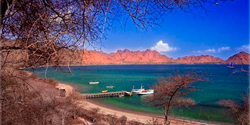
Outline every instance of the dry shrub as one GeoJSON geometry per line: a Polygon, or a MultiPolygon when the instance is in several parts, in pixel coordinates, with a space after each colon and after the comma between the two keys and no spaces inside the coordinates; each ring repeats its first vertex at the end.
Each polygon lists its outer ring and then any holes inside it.
{"type": "Polygon", "coordinates": [[[107,115],[106,119],[104,120],[110,125],[117,125],[118,122],[119,124],[118,119],[115,115],[107,115]]]}
{"type": "Polygon", "coordinates": [[[53,79],[43,79],[44,82],[49,84],[55,87],[59,85],[59,82],[53,79]]]}
{"type": "Polygon", "coordinates": [[[122,125],[126,125],[127,121],[127,117],[123,116],[121,116],[118,120],[118,122],[122,125]]]}
{"type": "Polygon", "coordinates": [[[93,119],[92,122],[100,122],[102,118],[102,117],[99,113],[100,109],[98,108],[93,108],[90,115],[91,115],[93,119]]]}
{"type": "Polygon", "coordinates": [[[2,110],[2,115],[1,124],[5,125],[10,124],[19,124],[23,123],[28,124],[36,123],[34,120],[29,118],[33,115],[33,112],[29,110],[24,110],[29,108],[24,101],[25,100],[27,100],[33,97],[37,97],[37,95],[35,93],[27,92],[28,86],[22,81],[18,80],[18,78],[13,74],[8,71],[6,72],[2,72],[1,77],[1,83],[2,87],[1,91],[2,97],[1,106],[3,107],[2,110]],[[18,109],[20,110],[15,110],[18,109]]]}
{"type": "Polygon", "coordinates": [[[88,121],[91,121],[92,123],[93,119],[93,118],[90,114],[91,111],[87,110],[82,108],[80,111],[79,117],[83,118],[88,121]]]}
{"type": "Polygon", "coordinates": [[[152,117],[152,119],[147,121],[147,124],[145,125],[162,125],[162,123],[158,120],[160,119],[152,117]]]}
{"type": "Polygon", "coordinates": [[[133,125],[143,125],[143,124],[139,122],[134,120],[132,121],[127,122],[127,117],[123,116],[119,118],[117,116],[108,114],[103,114],[99,112],[101,110],[97,108],[92,108],[94,109],[82,109],[81,113],[82,114],[78,116],[82,118],[83,118],[88,121],[92,123],[94,124],[92,125],[108,125],[106,124],[111,125],[128,125],[126,124],[133,125]]]}
{"type": "Polygon", "coordinates": [[[132,121],[128,121],[127,124],[130,125],[144,125],[144,124],[140,122],[135,120],[130,120],[132,121]]]}
{"type": "Polygon", "coordinates": [[[79,116],[85,119],[86,120],[87,120],[94,123],[100,122],[102,119],[103,115],[99,113],[99,110],[101,109],[97,108],[92,108],[91,110],[83,109],[82,107],[81,112],[79,116]]]}
{"type": "Polygon", "coordinates": [[[88,125],[88,123],[80,119],[74,119],[76,120],[72,120],[70,124],[71,125],[88,125]]]}
{"type": "Polygon", "coordinates": [[[8,71],[2,72],[2,76],[1,81],[2,88],[1,92],[2,96],[2,111],[2,117],[1,121],[3,125],[16,124],[30,125],[35,124],[60,124],[64,125],[72,123],[73,118],[75,118],[81,113],[77,112],[80,108],[77,102],[79,102],[75,96],[76,95],[63,98],[59,97],[59,93],[56,88],[48,84],[44,84],[44,82],[40,80],[33,80],[24,76],[21,71],[20,74],[8,71]]]}
{"type": "Polygon", "coordinates": [[[106,125],[108,124],[101,122],[97,122],[99,123],[94,123],[91,125],[106,125]]]}
{"type": "MultiPolygon", "coordinates": [[[[83,98],[81,93],[77,92],[78,91],[73,91],[67,98],[73,101],[78,101],[76,100],[81,101],[82,101],[83,98]]],[[[80,102],[77,103],[80,104],[80,102]]]]}
{"type": "Polygon", "coordinates": [[[39,79],[39,78],[36,74],[32,73],[31,73],[29,77],[29,78],[34,79],[39,79]]]}
{"type": "Polygon", "coordinates": [[[249,125],[249,102],[248,97],[243,96],[243,99],[240,101],[239,102],[231,100],[220,100],[218,103],[218,104],[226,107],[229,108],[229,112],[226,112],[227,115],[225,116],[231,117],[235,119],[237,124],[244,125],[249,125]]]}

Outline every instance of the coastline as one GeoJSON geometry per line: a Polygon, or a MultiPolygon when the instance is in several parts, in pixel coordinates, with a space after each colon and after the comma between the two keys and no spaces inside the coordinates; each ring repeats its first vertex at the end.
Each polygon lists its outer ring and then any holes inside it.
{"type": "MultiPolygon", "coordinates": [[[[81,66],[108,66],[119,65],[117,66],[122,65],[227,65],[227,63],[129,63],[127,64],[85,64],[73,65],[75,64],[71,65],[60,65],[65,67],[69,67],[68,66],[70,67],[81,66]]],[[[46,67],[45,65],[43,66],[41,66],[29,68],[27,69],[37,68],[41,68],[46,67]]],[[[233,64],[236,65],[250,65],[250,64],[233,64]]],[[[48,65],[48,67],[54,66],[52,65],[48,65]]]]}
{"type": "Polygon", "coordinates": [[[90,101],[86,101],[86,105],[87,103],[86,108],[89,109],[96,108],[100,109],[100,112],[104,114],[108,114],[118,116],[118,117],[125,116],[129,119],[127,120],[134,120],[139,121],[143,123],[147,123],[148,121],[152,119],[153,118],[145,115],[141,115],[134,113],[130,113],[125,111],[117,110],[110,108],[108,108],[102,105],[98,104],[96,104],[90,101]]]}
{"type": "MultiPolygon", "coordinates": [[[[86,106],[82,108],[85,108],[91,110],[91,109],[96,108],[100,109],[100,113],[118,116],[118,117],[125,116],[129,119],[127,120],[134,120],[139,121],[143,123],[147,123],[150,121],[151,121],[156,118],[161,122],[163,123],[164,121],[164,117],[162,116],[151,113],[148,113],[136,111],[130,111],[125,109],[109,106],[108,106],[104,104],[89,100],[85,100],[81,102],[86,106]]],[[[181,125],[185,124],[190,125],[211,125],[224,124],[228,124],[226,123],[217,123],[205,121],[203,121],[192,119],[185,118],[173,116],[170,116],[169,120],[171,125],[176,125],[180,124],[181,125]]],[[[64,89],[65,89],[66,93],[67,96],[71,94],[75,89],[71,85],[63,83],[60,82],[57,88],[64,89]]]]}
{"type": "Polygon", "coordinates": [[[117,111],[125,112],[133,114],[139,115],[143,114],[144,116],[148,116],[152,118],[152,117],[162,119],[164,118],[163,114],[159,114],[153,113],[142,111],[136,111],[131,109],[127,109],[115,106],[110,105],[97,101],[96,102],[93,98],[92,100],[90,99],[86,101],[90,102],[89,103],[99,106],[110,109],[117,111]]]}

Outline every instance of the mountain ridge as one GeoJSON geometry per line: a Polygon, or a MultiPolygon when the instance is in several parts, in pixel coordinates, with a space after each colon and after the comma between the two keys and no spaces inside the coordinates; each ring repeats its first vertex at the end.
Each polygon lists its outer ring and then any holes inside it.
{"type": "MultiPolygon", "coordinates": [[[[56,63],[63,65],[108,65],[113,64],[117,65],[122,64],[225,64],[233,62],[235,64],[250,64],[249,60],[250,54],[243,51],[235,54],[229,57],[228,59],[224,60],[220,58],[209,55],[199,55],[197,56],[193,55],[181,57],[175,59],[162,54],[156,51],[148,49],[143,51],[137,50],[138,51],[133,51],[126,49],[122,50],[118,50],[115,52],[107,53],[102,51],[90,50],[77,50],[64,48],[59,50],[56,58],[60,59],[56,63]]],[[[9,65],[14,66],[29,67],[25,65],[30,64],[27,62],[27,58],[29,58],[30,54],[28,50],[23,49],[20,43],[14,45],[15,41],[9,42],[7,41],[0,45],[1,48],[7,49],[1,53],[1,58],[3,58],[6,60],[0,60],[3,62],[4,61],[9,65]]],[[[32,64],[33,60],[30,60],[32,64]]],[[[52,63],[48,65],[53,65],[52,63]]],[[[39,64],[36,66],[40,66],[39,64]]]]}
{"type": "Polygon", "coordinates": [[[201,55],[195,56],[195,55],[180,57],[176,59],[171,58],[156,51],[147,49],[148,50],[141,51],[139,50],[135,51],[131,51],[127,49],[123,49],[125,50],[117,50],[116,52],[106,53],[102,51],[90,50],[83,50],[85,51],[82,57],[82,64],[85,65],[91,65],[112,64],[173,64],[171,63],[178,64],[208,64],[206,63],[213,64],[225,64],[229,62],[233,62],[235,64],[249,64],[249,60],[250,54],[243,51],[238,53],[231,56],[226,60],[224,60],[218,57],[216,57],[209,55],[201,55]]]}

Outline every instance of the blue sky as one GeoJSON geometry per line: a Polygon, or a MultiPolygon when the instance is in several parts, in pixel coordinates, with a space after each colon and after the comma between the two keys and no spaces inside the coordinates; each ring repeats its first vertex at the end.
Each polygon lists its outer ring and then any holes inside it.
{"type": "MultiPolygon", "coordinates": [[[[226,2],[221,2],[218,6],[214,4],[208,4],[205,6],[207,13],[207,15],[204,10],[199,9],[193,10],[193,13],[189,13],[183,12],[178,10],[167,14],[163,19],[163,21],[159,21],[160,26],[155,27],[150,29],[146,32],[136,28],[135,27],[132,22],[128,22],[126,26],[122,28],[118,24],[115,29],[107,32],[107,39],[102,41],[102,45],[94,45],[96,48],[96,50],[101,50],[108,53],[115,52],[120,49],[139,50],[144,50],[148,49],[155,50],[170,57],[174,58],[181,57],[189,55],[211,55],[225,59],[232,55],[241,51],[248,51],[249,47],[249,23],[248,25],[249,19],[248,0],[238,0],[230,1],[226,2]]],[[[86,49],[92,49],[90,46],[86,49]]]]}

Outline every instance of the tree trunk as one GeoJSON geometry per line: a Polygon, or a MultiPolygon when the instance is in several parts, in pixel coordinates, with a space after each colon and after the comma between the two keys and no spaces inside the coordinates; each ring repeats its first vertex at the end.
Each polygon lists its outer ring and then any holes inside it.
{"type": "Polygon", "coordinates": [[[167,107],[167,111],[166,116],[167,114],[166,123],[165,124],[167,125],[171,122],[168,122],[168,118],[170,106],[167,107]]]}
{"type": "Polygon", "coordinates": [[[166,106],[162,107],[164,108],[164,115],[165,121],[165,125],[167,125],[168,121],[168,110],[166,106]]]}

